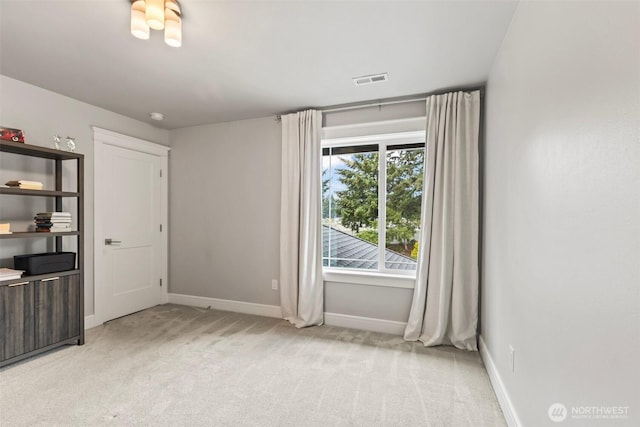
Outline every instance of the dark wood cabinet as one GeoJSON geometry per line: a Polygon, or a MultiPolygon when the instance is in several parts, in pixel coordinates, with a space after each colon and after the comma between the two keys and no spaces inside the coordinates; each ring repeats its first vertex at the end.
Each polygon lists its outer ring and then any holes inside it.
{"type": "Polygon", "coordinates": [[[0,287],[0,360],[6,360],[33,351],[36,347],[35,340],[35,282],[26,281],[0,287]]]}
{"type": "Polygon", "coordinates": [[[32,277],[33,280],[25,281],[14,280],[0,285],[0,367],[64,344],[82,344],[84,340],[82,314],[80,299],[80,273],[76,270],[32,277]]]}
{"type": "Polygon", "coordinates": [[[38,146],[8,141],[0,141],[0,152],[53,160],[55,180],[55,188],[51,190],[34,190],[0,187],[0,195],[32,197],[49,197],[55,199],[55,211],[62,211],[62,198],[73,198],[77,200],[75,215],[77,230],[60,233],[42,233],[27,231],[0,235],[0,239],[54,239],[56,251],[63,251],[63,239],[76,239],[77,257],[77,267],[73,270],[34,276],[29,276],[0,283],[0,367],[65,344],[84,344],[84,274],[83,270],[84,250],[83,234],[84,222],[84,184],[84,158],[82,154],[66,152],[38,146]],[[76,166],[76,175],[77,187],[76,191],[63,191],[63,165],[65,161],[74,162],[76,166]]]}
{"type": "Polygon", "coordinates": [[[80,336],[79,301],[79,274],[67,276],[57,276],[41,280],[36,282],[36,300],[37,311],[35,327],[36,331],[36,343],[38,348],[44,347],[80,336]]]}

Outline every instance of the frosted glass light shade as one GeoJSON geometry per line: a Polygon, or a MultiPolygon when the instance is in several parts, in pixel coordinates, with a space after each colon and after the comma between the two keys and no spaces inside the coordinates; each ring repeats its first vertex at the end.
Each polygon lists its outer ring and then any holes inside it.
{"type": "Polygon", "coordinates": [[[142,39],[150,39],[150,29],[164,30],[164,35],[165,43],[172,47],[180,47],[182,44],[182,28],[180,4],[177,0],[131,0],[131,33],[136,37],[142,39]]]}
{"type": "Polygon", "coordinates": [[[180,8],[178,2],[175,0],[165,0],[165,9],[170,9],[177,13],[179,16],[180,14],[180,8]]]}
{"type": "Polygon", "coordinates": [[[181,18],[172,10],[167,8],[165,11],[165,17],[166,19],[165,24],[164,39],[166,44],[172,47],[180,47],[182,43],[181,18]]]}
{"type": "Polygon", "coordinates": [[[131,5],[131,33],[137,38],[147,40],[150,36],[150,30],[146,22],[145,9],[145,4],[144,0],[135,0],[131,5]]]}
{"type": "Polygon", "coordinates": [[[164,5],[164,0],[146,0],[146,19],[147,25],[151,28],[156,30],[160,30],[164,29],[164,14],[165,10],[164,5]]]}

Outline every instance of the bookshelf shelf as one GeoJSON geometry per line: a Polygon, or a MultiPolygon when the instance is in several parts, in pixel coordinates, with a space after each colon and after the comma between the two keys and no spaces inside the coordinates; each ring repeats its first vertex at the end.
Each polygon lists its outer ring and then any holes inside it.
{"type": "Polygon", "coordinates": [[[76,236],[80,235],[80,231],[70,231],[66,232],[14,232],[10,234],[0,234],[0,239],[25,238],[39,238],[48,237],[71,236],[76,236]]]}
{"type": "Polygon", "coordinates": [[[56,191],[44,190],[38,190],[22,189],[14,187],[0,187],[0,194],[16,195],[25,196],[38,196],[71,197],[79,197],[81,193],[75,192],[56,191]]]}

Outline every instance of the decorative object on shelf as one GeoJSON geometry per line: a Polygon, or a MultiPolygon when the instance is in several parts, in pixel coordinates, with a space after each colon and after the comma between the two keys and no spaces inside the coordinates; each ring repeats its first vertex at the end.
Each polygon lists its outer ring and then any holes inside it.
{"type": "Polygon", "coordinates": [[[43,183],[38,181],[16,180],[12,181],[9,181],[4,184],[10,187],[17,187],[21,189],[38,190],[42,190],[43,188],[43,183]]]}
{"type": "Polygon", "coordinates": [[[66,232],[71,231],[72,214],[68,212],[40,212],[35,215],[34,220],[36,227],[36,232],[66,232]]]}
{"type": "Polygon", "coordinates": [[[180,47],[182,43],[181,12],[180,6],[177,0],[131,0],[131,33],[137,38],[145,40],[149,39],[150,35],[150,29],[160,30],[164,30],[164,39],[166,44],[172,47],[180,47]]]}
{"type": "Polygon", "coordinates": [[[58,251],[60,252],[36,253],[38,254],[18,255],[14,256],[14,265],[16,269],[24,270],[28,276],[60,272],[75,269],[76,252],[66,252],[58,251]]]}
{"type": "Polygon", "coordinates": [[[66,143],[67,151],[71,152],[75,152],[76,146],[75,142],[75,138],[74,138],[67,136],[66,139],[66,143]]]}
{"type": "Polygon", "coordinates": [[[12,232],[10,230],[10,223],[0,223],[0,234],[12,234],[12,232]]]}
{"type": "Polygon", "coordinates": [[[53,138],[54,145],[55,149],[60,150],[61,148],[60,146],[61,142],[61,138],[60,136],[56,134],[53,138]]]}
{"type": "Polygon", "coordinates": [[[16,270],[8,268],[0,268],[0,281],[4,281],[11,280],[20,279],[22,275],[25,272],[22,270],[16,270]]]}
{"type": "Polygon", "coordinates": [[[24,143],[24,134],[22,130],[2,127],[0,125],[0,139],[8,141],[24,143]]]}

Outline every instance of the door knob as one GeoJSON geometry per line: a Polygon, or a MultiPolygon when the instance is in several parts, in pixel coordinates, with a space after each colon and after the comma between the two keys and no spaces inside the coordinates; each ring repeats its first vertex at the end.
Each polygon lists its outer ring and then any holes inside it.
{"type": "Polygon", "coordinates": [[[106,238],[104,242],[106,246],[107,245],[120,245],[118,244],[123,243],[119,240],[114,240],[110,238],[106,238]]]}

